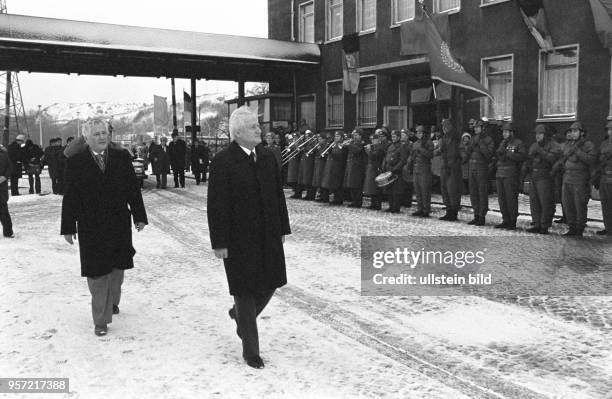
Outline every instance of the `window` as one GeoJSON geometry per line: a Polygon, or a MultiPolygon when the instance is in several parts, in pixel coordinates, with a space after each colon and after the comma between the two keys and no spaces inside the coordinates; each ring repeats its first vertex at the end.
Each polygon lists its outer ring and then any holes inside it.
{"type": "Polygon", "coordinates": [[[407,129],[408,126],[407,121],[408,110],[406,106],[385,106],[384,109],[384,124],[390,128],[388,129],[396,130],[407,129]]]}
{"type": "Polygon", "coordinates": [[[314,43],[314,1],[304,3],[300,4],[299,9],[299,41],[303,42],[307,42],[314,43]]]}
{"type": "Polygon", "coordinates": [[[337,81],[333,81],[327,82],[327,127],[332,128],[343,127],[344,121],[344,113],[343,98],[344,96],[342,79],[337,81]]]}
{"type": "Polygon", "coordinates": [[[507,56],[484,59],[482,61],[482,82],[485,87],[489,89],[495,100],[493,101],[488,97],[483,100],[482,104],[481,115],[485,116],[490,119],[502,120],[506,118],[512,119],[513,93],[513,55],[507,56]]]}
{"type": "Polygon", "coordinates": [[[609,115],[608,119],[612,119],[612,66],[611,64],[610,85],[610,100],[609,111],[609,115]]]}
{"type": "Polygon", "coordinates": [[[578,89],[578,46],[573,47],[557,48],[550,52],[541,51],[540,68],[540,88],[539,92],[540,114],[541,117],[574,117],[576,113],[578,89]]]}
{"type": "Polygon", "coordinates": [[[327,32],[326,36],[327,40],[331,40],[341,38],[343,34],[343,0],[327,0],[327,9],[326,28],[327,32]]]}
{"type": "Polygon", "coordinates": [[[307,123],[311,129],[315,129],[316,125],[316,118],[315,95],[303,95],[305,96],[300,96],[298,100],[299,106],[298,110],[299,114],[299,120],[305,119],[307,123]]]}
{"type": "Polygon", "coordinates": [[[376,0],[358,0],[357,7],[357,27],[359,32],[372,31],[376,29],[376,0]]]}
{"type": "Polygon", "coordinates": [[[460,9],[460,0],[434,0],[434,12],[439,13],[453,11],[459,11],[460,9]]]}
{"type": "Polygon", "coordinates": [[[415,18],[415,0],[392,0],[392,26],[415,18]]]}
{"type": "Polygon", "coordinates": [[[510,1],[508,0],[481,0],[481,6],[484,6],[492,4],[500,3],[510,1]]]}
{"type": "Polygon", "coordinates": [[[365,77],[361,77],[357,96],[358,104],[357,110],[358,112],[358,120],[357,122],[359,126],[372,125],[376,125],[377,121],[377,103],[376,98],[377,94],[376,85],[376,76],[367,76],[365,77]]]}

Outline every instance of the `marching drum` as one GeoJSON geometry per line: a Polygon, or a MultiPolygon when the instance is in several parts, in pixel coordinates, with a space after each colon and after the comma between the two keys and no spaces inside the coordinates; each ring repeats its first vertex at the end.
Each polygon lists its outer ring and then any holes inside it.
{"type": "Polygon", "coordinates": [[[393,173],[389,171],[383,173],[379,175],[375,178],[375,182],[378,187],[384,187],[393,183],[398,179],[398,176],[393,174],[393,173]]]}

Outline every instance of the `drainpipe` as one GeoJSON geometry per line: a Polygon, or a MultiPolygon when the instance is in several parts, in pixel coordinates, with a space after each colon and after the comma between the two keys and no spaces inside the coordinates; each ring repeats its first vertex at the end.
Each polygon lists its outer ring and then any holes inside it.
{"type": "Polygon", "coordinates": [[[294,0],[291,0],[291,41],[295,41],[294,24],[294,19],[295,15],[294,10],[294,0]]]}

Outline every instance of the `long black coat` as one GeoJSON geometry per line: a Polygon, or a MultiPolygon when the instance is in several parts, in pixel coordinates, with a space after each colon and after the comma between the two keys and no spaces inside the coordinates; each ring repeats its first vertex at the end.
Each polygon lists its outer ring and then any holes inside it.
{"type": "Polygon", "coordinates": [[[168,144],[168,154],[170,158],[170,163],[173,171],[177,171],[185,168],[186,161],[187,157],[186,153],[187,151],[187,147],[185,141],[179,138],[176,142],[173,141],[168,144]]]}
{"type": "Polygon", "coordinates": [[[348,188],[355,188],[362,189],[365,176],[365,172],[367,161],[367,155],[365,151],[363,142],[358,143],[352,143],[348,145],[348,153],[344,181],[344,186],[348,188]]]}
{"type": "Polygon", "coordinates": [[[229,147],[218,153],[213,159],[211,165],[208,191],[207,210],[212,249],[228,248],[228,257],[224,261],[230,295],[251,294],[283,286],[287,281],[283,246],[281,236],[291,234],[281,178],[274,155],[266,147],[257,146],[257,161],[254,165],[243,150],[236,142],[232,142],[229,147]]]}
{"type": "Polygon", "coordinates": [[[62,208],[61,235],[78,233],[81,264],[81,276],[94,277],[110,273],[113,268],[128,270],[133,267],[133,258],[135,251],[132,245],[131,215],[135,223],[140,222],[147,223],[147,217],[138,181],[133,168],[130,156],[127,152],[108,148],[107,165],[103,174],[89,150],[81,152],[67,160],[62,208]]]}
{"type": "Polygon", "coordinates": [[[151,162],[153,174],[170,174],[169,159],[166,146],[166,150],[165,152],[162,144],[152,143],[149,150],[149,158],[151,162]]]}
{"type": "Polygon", "coordinates": [[[10,160],[12,177],[16,177],[21,178],[23,175],[23,163],[25,156],[25,149],[20,144],[14,141],[8,145],[8,155],[10,160]]]}
{"type": "Polygon", "coordinates": [[[7,180],[0,184],[0,203],[7,203],[9,198],[8,191],[8,181],[10,177],[11,173],[11,166],[8,155],[8,151],[0,146],[0,176],[4,176],[7,180]]]}

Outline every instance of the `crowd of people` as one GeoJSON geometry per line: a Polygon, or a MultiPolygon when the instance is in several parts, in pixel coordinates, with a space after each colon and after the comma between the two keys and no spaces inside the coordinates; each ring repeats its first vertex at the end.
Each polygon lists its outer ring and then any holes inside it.
{"type": "Polygon", "coordinates": [[[597,232],[598,235],[612,235],[612,121],[605,126],[606,134],[598,148],[590,139],[580,121],[575,121],[563,135],[543,124],[536,125],[531,133],[533,140],[532,145],[517,137],[511,122],[502,123],[499,141],[494,133],[497,127],[484,119],[470,121],[470,132],[459,132],[447,118],[441,121],[441,131],[434,127],[418,126],[413,130],[390,130],[383,126],[368,137],[357,127],[348,138],[339,130],[332,135],[297,129],[289,135],[285,146],[280,146],[273,133],[266,136],[267,146],[275,148],[283,166],[286,184],[295,190],[291,198],[309,200],[338,205],[350,200],[349,207],[362,207],[364,195],[370,198],[370,210],[381,210],[383,199],[388,201],[386,212],[399,213],[402,206],[411,207],[414,199],[417,207],[411,216],[430,218],[432,190],[440,190],[446,210],[440,220],[457,221],[462,195],[469,194],[474,218],[467,224],[479,226],[485,225],[489,206],[489,194],[495,189],[503,219],[495,228],[513,230],[517,227],[519,193],[528,194],[533,225],[527,231],[531,233],[548,234],[553,221],[556,204],[561,203],[564,216],[555,222],[568,224],[567,236],[582,236],[587,222],[587,205],[590,197],[600,197],[605,229],[597,232]]]}

